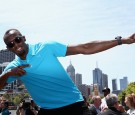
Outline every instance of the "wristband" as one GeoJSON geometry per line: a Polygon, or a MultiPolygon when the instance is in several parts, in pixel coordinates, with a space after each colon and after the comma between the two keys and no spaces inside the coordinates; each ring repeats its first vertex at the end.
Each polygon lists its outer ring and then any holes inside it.
{"type": "Polygon", "coordinates": [[[122,45],[122,41],[121,38],[123,37],[120,36],[115,37],[116,41],[117,39],[118,45],[122,45]]]}

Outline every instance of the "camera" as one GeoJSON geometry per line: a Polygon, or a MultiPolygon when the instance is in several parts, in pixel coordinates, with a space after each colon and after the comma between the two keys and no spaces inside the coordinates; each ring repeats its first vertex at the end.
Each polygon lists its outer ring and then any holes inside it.
{"type": "Polygon", "coordinates": [[[22,106],[21,107],[25,110],[29,108],[30,108],[31,102],[33,100],[29,99],[26,99],[22,100],[22,106]]]}

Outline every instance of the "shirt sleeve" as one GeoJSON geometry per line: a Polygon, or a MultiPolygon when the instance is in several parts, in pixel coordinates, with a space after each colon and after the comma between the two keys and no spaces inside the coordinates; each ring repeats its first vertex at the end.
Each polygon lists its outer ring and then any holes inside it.
{"type": "Polygon", "coordinates": [[[57,42],[49,42],[45,45],[50,52],[54,54],[52,55],[55,55],[57,57],[64,57],[66,54],[67,50],[67,46],[68,45],[57,42]]]}
{"type": "MultiPolygon", "coordinates": [[[[18,66],[13,60],[12,62],[8,64],[2,73],[3,74],[10,69],[11,69],[18,66]]],[[[17,79],[19,77],[13,76],[11,76],[7,79],[7,83],[11,83],[17,79]]]]}

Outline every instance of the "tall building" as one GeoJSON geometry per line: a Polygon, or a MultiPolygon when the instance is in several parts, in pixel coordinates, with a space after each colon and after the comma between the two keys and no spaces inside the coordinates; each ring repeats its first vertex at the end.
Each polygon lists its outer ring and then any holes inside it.
{"type": "Polygon", "coordinates": [[[85,84],[82,84],[78,86],[78,88],[85,97],[88,98],[90,94],[90,86],[85,84]]]}
{"type": "Polygon", "coordinates": [[[15,54],[11,52],[6,49],[4,50],[0,50],[0,75],[4,69],[7,65],[8,63],[15,59],[15,54]]]}
{"type": "Polygon", "coordinates": [[[120,90],[123,90],[127,87],[128,83],[128,78],[127,77],[123,77],[123,79],[120,79],[120,90]]]}
{"type": "Polygon", "coordinates": [[[82,84],[82,74],[76,73],[76,78],[75,76],[76,82],[75,84],[78,86],[82,84]]]}
{"type": "Polygon", "coordinates": [[[15,60],[15,54],[11,52],[6,49],[4,50],[0,50],[0,64],[4,63],[5,62],[11,62],[14,58],[15,60]]]}
{"type": "Polygon", "coordinates": [[[114,91],[118,90],[117,85],[117,79],[112,79],[112,91],[114,91]]]}
{"type": "Polygon", "coordinates": [[[102,76],[102,90],[104,87],[108,87],[108,75],[103,73],[102,76]]]}
{"type": "Polygon", "coordinates": [[[70,64],[67,68],[67,72],[70,76],[74,83],[75,83],[75,69],[73,65],[72,65],[70,61],[70,64]]]}
{"type": "Polygon", "coordinates": [[[93,84],[97,84],[99,92],[102,93],[102,72],[99,68],[95,68],[95,70],[93,70],[93,84]]]}

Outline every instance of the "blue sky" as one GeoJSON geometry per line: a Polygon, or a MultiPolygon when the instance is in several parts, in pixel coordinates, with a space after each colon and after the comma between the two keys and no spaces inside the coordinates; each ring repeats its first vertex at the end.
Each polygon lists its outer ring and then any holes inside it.
{"type": "MultiPolygon", "coordinates": [[[[95,40],[110,40],[115,38],[115,36],[121,35],[122,37],[126,37],[130,35],[135,32],[135,1],[133,0],[128,1],[126,0],[65,0],[7,0],[0,0],[1,4],[0,5],[0,37],[1,37],[0,41],[1,45],[0,44],[0,49],[6,49],[2,38],[5,31],[11,28],[15,28],[19,29],[26,38],[28,43],[33,43],[45,41],[56,41],[61,42],[67,44],[78,44],[88,42],[95,40]]],[[[77,72],[75,73],[81,73],[83,77],[83,83],[87,84],[91,84],[93,79],[92,71],[96,66],[96,62],[98,63],[98,67],[102,70],[102,72],[108,75],[109,83],[109,87],[111,87],[111,80],[116,77],[119,84],[119,80],[125,76],[129,77],[128,78],[129,82],[135,81],[135,69],[134,71],[135,63],[134,64],[135,56],[134,54],[135,50],[135,44],[131,45],[126,45],[118,46],[114,48],[97,54],[89,55],[81,55],[69,56],[64,58],[60,58],[60,60],[65,69],[66,69],[70,62],[70,59],[77,72]]]]}

